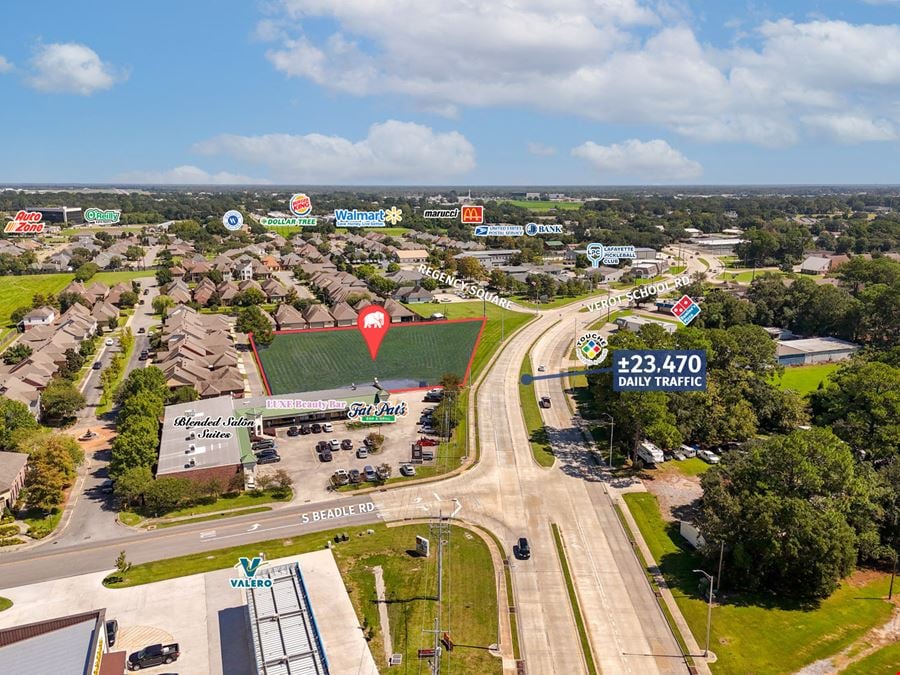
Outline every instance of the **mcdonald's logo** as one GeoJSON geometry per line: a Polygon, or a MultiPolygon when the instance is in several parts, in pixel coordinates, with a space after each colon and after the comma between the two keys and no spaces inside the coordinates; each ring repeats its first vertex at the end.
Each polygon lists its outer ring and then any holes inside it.
{"type": "Polygon", "coordinates": [[[478,205],[472,205],[468,206],[463,206],[461,210],[461,222],[464,224],[481,224],[484,222],[483,211],[484,206],[478,205]]]}

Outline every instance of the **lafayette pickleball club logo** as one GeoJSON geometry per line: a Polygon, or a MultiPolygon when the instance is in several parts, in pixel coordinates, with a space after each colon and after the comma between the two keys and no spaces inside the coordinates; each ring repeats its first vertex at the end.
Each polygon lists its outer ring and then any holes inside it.
{"type": "Polygon", "coordinates": [[[305,193],[297,193],[292,196],[290,202],[290,209],[292,213],[299,217],[303,217],[309,215],[312,209],[311,200],[305,193]]]}
{"type": "Polygon", "coordinates": [[[577,358],[586,365],[590,366],[594,366],[603,362],[607,355],[607,340],[601,334],[594,332],[588,332],[578,338],[575,349],[577,358]]]}

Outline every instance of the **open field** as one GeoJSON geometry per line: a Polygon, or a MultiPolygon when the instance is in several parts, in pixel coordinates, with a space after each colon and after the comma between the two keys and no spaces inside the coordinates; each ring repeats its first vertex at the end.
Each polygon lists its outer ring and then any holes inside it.
{"type": "MultiPolygon", "coordinates": [[[[58,293],[75,278],[73,273],[62,273],[60,274],[49,274],[10,276],[0,276],[0,325],[8,325],[11,313],[20,306],[31,306],[32,296],[38,293],[45,295],[58,293]]],[[[136,278],[153,276],[154,270],[144,270],[142,271],[99,272],[86,283],[89,284],[97,281],[111,286],[121,281],[127,282],[136,278]]]]}
{"type": "Polygon", "coordinates": [[[840,364],[835,363],[817,364],[818,365],[785,367],[782,375],[774,380],[779,388],[795,390],[802,395],[815,391],[820,383],[827,381],[830,375],[837,370],[840,364]]]}
{"type": "MultiPolygon", "coordinates": [[[[381,524],[354,526],[200,553],[133,566],[122,581],[108,584],[111,588],[128,587],[231,567],[240,556],[253,557],[263,552],[268,560],[319,550],[338,533],[349,534],[349,541],[334,544],[332,550],[361,624],[372,628],[371,650],[380,668],[386,668],[372,567],[381,566],[384,572],[385,594],[394,652],[404,653],[403,663],[417,663],[416,649],[428,646],[434,637],[421,631],[424,625],[430,626],[436,611],[437,557],[421,558],[411,555],[417,535],[430,537],[428,525],[407,525],[389,528],[381,524]]],[[[501,673],[501,662],[482,648],[498,641],[498,613],[495,579],[500,570],[494,570],[488,548],[479,537],[462,528],[453,526],[444,546],[444,610],[442,620],[457,646],[444,659],[452,665],[452,672],[501,673]]]]}
{"type": "Polygon", "coordinates": [[[778,276],[786,276],[786,274],[775,268],[770,269],[765,269],[747,270],[739,272],[726,272],[720,275],[719,278],[726,281],[734,281],[740,283],[750,283],[755,277],[759,277],[765,274],[774,274],[778,276]]]}
{"type": "Polygon", "coordinates": [[[845,670],[841,671],[842,675],[893,675],[900,667],[900,642],[881,649],[853,664],[845,670]]]}
{"type": "Polygon", "coordinates": [[[533,200],[504,200],[504,203],[508,203],[531,210],[538,211],[546,211],[554,209],[565,210],[576,210],[582,208],[583,202],[564,202],[533,200]]]}
{"type": "Polygon", "coordinates": [[[376,360],[371,359],[364,341],[357,328],[278,333],[270,346],[256,346],[259,359],[272,393],[279,394],[349,387],[353,383],[371,382],[375,376],[387,389],[409,389],[437,384],[444,373],[451,372],[464,378],[483,325],[483,321],[468,320],[430,323],[393,324],[385,336],[376,360]]]}
{"type": "Polygon", "coordinates": [[[534,318],[533,315],[506,310],[492,303],[484,303],[480,301],[436,305],[431,303],[404,305],[409,309],[427,318],[434,312],[441,312],[451,320],[465,318],[481,318],[484,311],[487,321],[472,363],[470,378],[475,380],[498,347],[502,336],[505,341],[513,331],[534,318]]]}
{"type": "MultiPolygon", "coordinates": [[[[867,573],[858,577],[859,581],[848,580],[829,598],[816,605],[805,605],[799,601],[760,594],[744,594],[727,592],[722,603],[713,606],[711,648],[719,659],[710,667],[714,673],[729,674],[796,672],[805,665],[839,652],[872,628],[886,622],[893,607],[885,600],[889,575],[867,573]]],[[[707,606],[698,588],[698,575],[691,571],[703,566],[703,561],[679,535],[677,523],[666,522],[661,516],[656,498],[648,493],[624,494],[624,499],[696,639],[702,645],[705,638],[707,606]]],[[[727,585],[727,566],[723,573],[727,585]]]]}

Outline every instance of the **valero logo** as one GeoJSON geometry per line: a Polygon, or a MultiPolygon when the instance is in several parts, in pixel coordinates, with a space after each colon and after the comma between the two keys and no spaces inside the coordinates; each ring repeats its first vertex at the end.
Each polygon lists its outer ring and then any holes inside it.
{"type": "Polygon", "coordinates": [[[299,217],[303,217],[309,215],[312,209],[311,200],[305,193],[297,193],[292,196],[290,202],[290,211],[299,217]]]}
{"type": "Polygon", "coordinates": [[[483,211],[484,206],[478,205],[464,205],[461,210],[461,222],[464,224],[481,224],[484,222],[483,211]]]}
{"type": "Polygon", "coordinates": [[[7,223],[4,230],[7,233],[20,233],[22,234],[43,233],[45,225],[41,220],[43,216],[40,212],[30,212],[21,210],[17,212],[12,221],[7,223]]]}

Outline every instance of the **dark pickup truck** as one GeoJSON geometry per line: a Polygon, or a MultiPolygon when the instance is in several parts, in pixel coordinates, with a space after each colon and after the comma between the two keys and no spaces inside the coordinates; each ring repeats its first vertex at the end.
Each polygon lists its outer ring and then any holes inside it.
{"type": "Polygon", "coordinates": [[[132,653],[128,658],[128,666],[129,670],[139,670],[146,667],[152,667],[161,664],[168,664],[177,660],[180,655],[179,645],[176,643],[166,645],[160,644],[150,645],[137,652],[132,653]]]}

